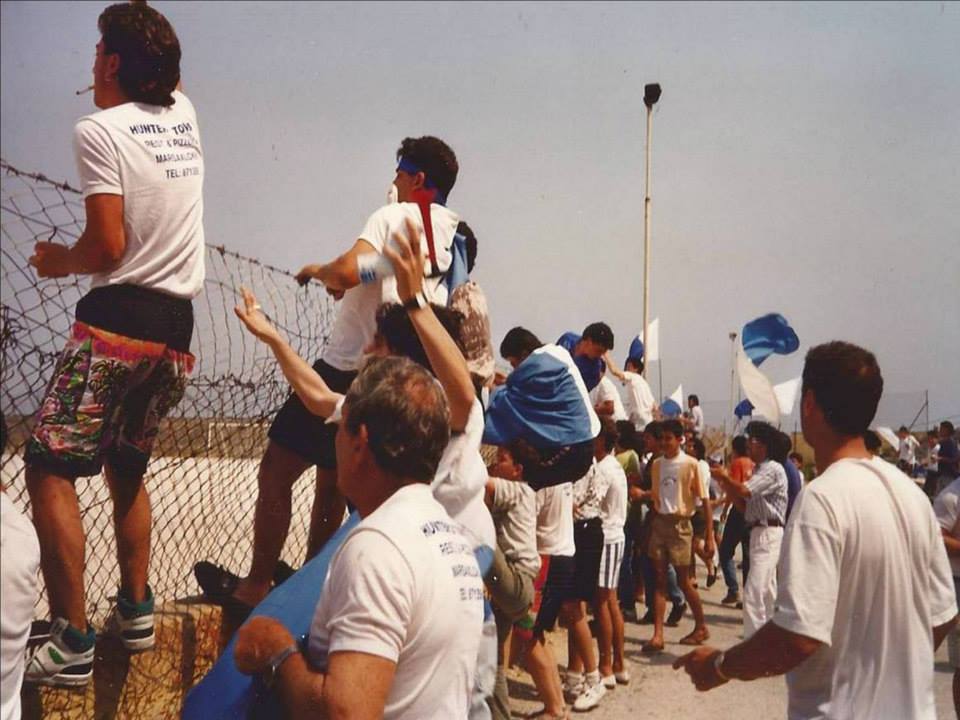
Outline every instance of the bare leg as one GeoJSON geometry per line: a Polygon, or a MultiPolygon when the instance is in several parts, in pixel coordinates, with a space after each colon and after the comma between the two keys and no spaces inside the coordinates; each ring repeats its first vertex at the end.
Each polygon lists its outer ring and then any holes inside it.
{"type": "Polygon", "coordinates": [[[292,508],[292,488],[294,483],[309,466],[308,462],[296,453],[270,441],[261,461],[258,474],[258,494],[254,517],[254,542],[249,575],[240,581],[234,593],[236,599],[251,605],[257,605],[269,592],[275,567],[279,559],[289,530],[292,508]]]}
{"type": "Polygon", "coordinates": [[[525,667],[532,679],[540,697],[545,706],[545,712],[558,717],[563,717],[565,706],[562,691],[562,686],[557,667],[556,660],[550,648],[542,637],[532,639],[525,655],[525,667]]]}
{"type": "Polygon", "coordinates": [[[51,616],[65,618],[72,626],[84,632],[87,628],[86,621],[84,586],[85,540],[74,479],[57,476],[28,465],[26,469],[26,482],[31,501],[33,521],[38,536],[41,552],[41,567],[48,594],[51,616]]]}
{"type": "Polygon", "coordinates": [[[591,673],[597,670],[597,663],[589,628],[581,601],[564,601],[561,613],[569,634],[573,639],[573,643],[580,662],[587,673],[591,673]]]}
{"type": "Polygon", "coordinates": [[[311,521],[305,560],[307,561],[317,554],[342,524],[346,503],[336,485],[336,469],[323,469],[318,466],[316,470],[316,492],[311,514],[311,521]]]}
{"type": "Polygon", "coordinates": [[[952,686],[954,707],[956,717],[960,720],[960,669],[956,669],[954,673],[952,686]]]}
{"type": "Polygon", "coordinates": [[[583,673],[583,662],[577,650],[577,648],[573,633],[568,631],[567,635],[568,655],[567,671],[570,673],[583,673]]]}
{"type": "Polygon", "coordinates": [[[653,635],[649,642],[649,646],[663,648],[664,644],[664,625],[666,600],[667,576],[667,557],[661,557],[655,560],[656,580],[654,598],[654,628],[653,635]]]}
{"type": "Polygon", "coordinates": [[[118,561],[121,579],[121,592],[127,600],[136,603],[145,601],[150,554],[152,514],[149,496],[142,477],[123,477],[108,464],[103,467],[113,503],[113,511],[118,561]]]}
{"type": "Polygon", "coordinates": [[[622,672],[624,664],[624,622],[618,601],[616,589],[598,588],[598,596],[596,604],[598,629],[599,661],[599,668],[602,676],[606,677],[615,672],[622,672]]]}
{"type": "Polygon", "coordinates": [[[700,597],[697,591],[693,586],[689,571],[689,567],[683,567],[677,566],[678,579],[678,583],[692,612],[695,622],[695,626],[693,631],[688,637],[697,639],[701,641],[707,639],[709,636],[705,623],[703,607],[700,597]]]}

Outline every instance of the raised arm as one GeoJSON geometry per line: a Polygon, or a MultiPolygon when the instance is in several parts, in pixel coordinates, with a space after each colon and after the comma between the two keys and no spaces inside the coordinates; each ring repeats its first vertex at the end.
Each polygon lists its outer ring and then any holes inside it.
{"type": "Polygon", "coordinates": [[[297,395],[311,413],[326,418],[332,415],[342,395],[331,390],[317,372],[293,350],[276,329],[265,317],[254,295],[246,288],[240,288],[244,303],[235,307],[235,313],[251,333],[270,347],[274,354],[284,375],[297,395]]]}
{"type": "MultiPolygon", "coordinates": [[[[463,355],[456,343],[440,322],[430,306],[426,303],[423,307],[409,310],[409,316],[435,374],[445,391],[450,408],[451,431],[462,432],[466,426],[470,411],[476,398],[473,384],[463,355]]],[[[423,279],[423,266],[418,230],[409,217],[406,221],[406,236],[398,233],[393,236],[395,247],[385,246],[383,253],[394,267],[399,298],[406,305],[422,291],[423,279]]]]}
{"type": "Polygon", "coordinates": [[[296,276],[297,283],[304,285],[314,278],[324,284],[326,288],[334,293],[341,293],[346,290],[354,287],[360,283],[358,264],[358,257],[363,254],[376,252],[374,247],[364,240],[358,239],[350,250],[329,263],[323,264],[309,264],[303,267],[296,276]]]}

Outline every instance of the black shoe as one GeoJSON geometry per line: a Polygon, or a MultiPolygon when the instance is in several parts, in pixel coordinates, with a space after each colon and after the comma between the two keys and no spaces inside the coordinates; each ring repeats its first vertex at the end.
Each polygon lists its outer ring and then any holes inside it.
{"type": "Polygon", "coordinates": [[[733,605],[740,602],[740,596],[739,592],[729,591],[721,601],[722,604],[727,605],[733,605]]]}
{"type": "Polygon", "coordinates": [[[717,573],[716,572],[707,575],[706,584],[706,588],[711,588],[717,581],[717,573]]]}
{"type": "Polygon", "coordinates": [[[239,582],[240,578],[222,566],[216,565],[207,561],[200,561],[194,565],[193,571],[196,579],[206,599],[215,604],[221,605],[230,600],[239,582]]]}
{"type": "Polygon", "coordinates": [[[736,609],[741,610],[743,609],[743,604],[741,601],[737,601],[735,605],[736,609]]]}
{"type": "Polygon", "coordinates": [[[641,625],[649,625],[654,623],[654,613],[652,609],[648,609],[642,617],[637,620],[637,623],[641,625]]]}
{"type": "Polygon", "coordinates": [[[666,620],[665,625],[669,627],[677,627],[680,620],[683,616],[687,607],[686,602],[681,602],[683,603],[673,605],[670,613],[666,620]]]}

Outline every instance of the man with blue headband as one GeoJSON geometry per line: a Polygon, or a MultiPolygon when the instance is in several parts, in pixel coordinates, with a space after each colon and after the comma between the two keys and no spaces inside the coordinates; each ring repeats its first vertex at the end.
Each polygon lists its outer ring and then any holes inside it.
{"type": "MultiPolygon", "coordinates": [[[[383,303],[400,303],[394,270],[384,254],[385,249],[401,250],[393,241],[394,235],[406,236],[406,226],[409,221],[420,234],[417,250],[424,267],[422,289],[406,304],[413,309],[432,303],[447,305],[447,287],[443,279],[452,262],[451,248],[460,218],[445,206],[460,169],[454,151],[438,137],[405,138],[396,153],[397,165],[387,204],[372,213],[349,250],[329,263],[305,265],[295,277],[302,284],[317,279],[339,303],[335,322],[321,356],[313,367],[332,391],[345,394],[360,368],[365,349],[372,344],[376,331],[376,311],[383,303]]],[[[292,484],[313,464],[317,469],[317,485],[307,549],[307,559],[316,554],[342,522],[345,502],[336,488],[335,426],[324,424],[324,419],[311,413],[296,394],[292,394],[276,416],[269,432],[269,442],[259,468],[259,491],[254,520],[254,540],[249,575],[242,579],[226,570],[203,573],[201,584],[208,599],[244,609],[260,602],[269,593],[290,522],[292,484]]],[[[451,427],[456,433],[464,427],[451,427]]]]}

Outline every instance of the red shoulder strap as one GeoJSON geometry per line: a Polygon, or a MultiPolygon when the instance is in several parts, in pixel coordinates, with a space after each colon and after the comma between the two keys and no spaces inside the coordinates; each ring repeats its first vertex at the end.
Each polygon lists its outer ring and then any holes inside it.
{"type": "Polygon", "coordinates": [[[430,263],[430,276],[438,275],[438,269],[434,241],[430,207],[435,195],[435,190],[420,189],[413,192],[413,198],[420,210],[423,222],[428,248],[428,252],[430,263]]]}

